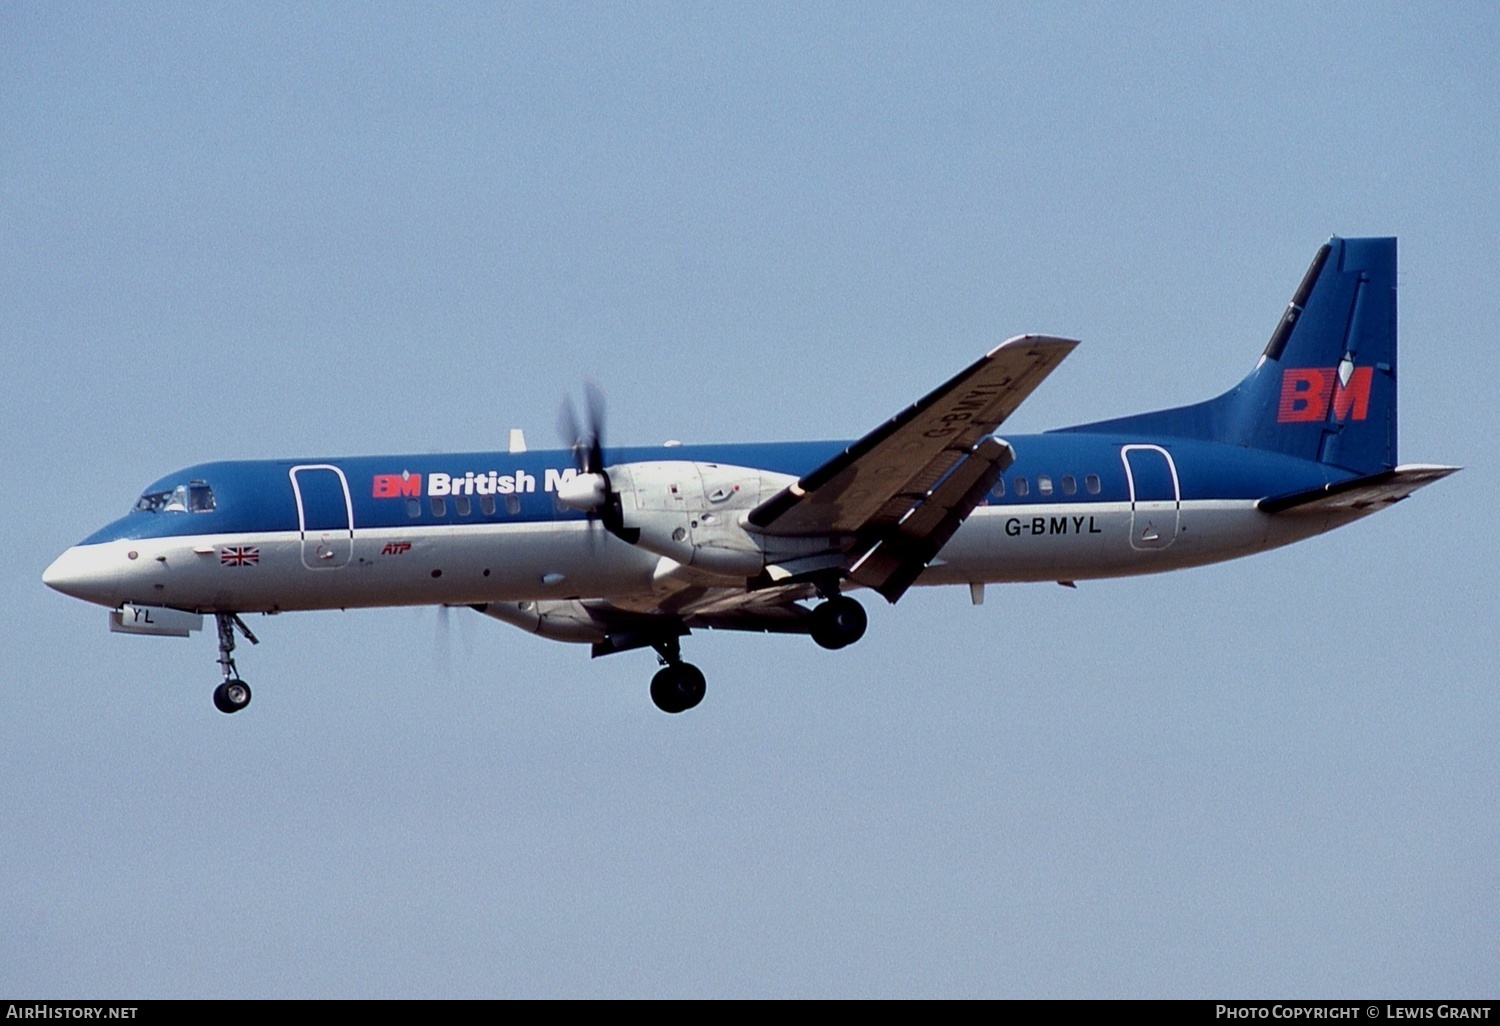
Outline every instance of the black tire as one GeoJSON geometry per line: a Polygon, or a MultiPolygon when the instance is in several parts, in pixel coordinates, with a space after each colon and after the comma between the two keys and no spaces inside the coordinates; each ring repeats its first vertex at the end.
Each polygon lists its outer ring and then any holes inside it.
{"type": "Polygon", "coordinates": [[[868,621],[866,612],[858,602],[846,596],[841,596],[822,603],[814,609],[812,614],[811,635],[815,642],[826,649],[835,650],[843,648],[860,640],[866,631],[868,621]]]}
{"type": "Polygon", "coordinates": [[[240,711],[250,703],[252,695],[249,685],[238,679],[222,682],[213,692],[213,701],[216,708],[227,715],[240,711]]]}
{"type": "Polygon", "coordinates": [[[652,700],[661,711],[671,714],[681,713],[698,705],[706,694],[706,680],[699,668],[687,663],[677,663],[663,668],[653,678],[650,689],[652,700]]]}

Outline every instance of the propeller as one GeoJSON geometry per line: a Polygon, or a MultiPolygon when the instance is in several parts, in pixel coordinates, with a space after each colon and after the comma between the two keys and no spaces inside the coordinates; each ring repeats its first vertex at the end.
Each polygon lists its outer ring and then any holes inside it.
{"type": "Polygon", "coordinates": [[[563,440],[571,445],[576,471],[574,478],[559,485],[556,496],[563,504],[586,512],[591,520],[596,519],[612,534],[633,545],[640,539],[640,529],[624,527],[621,498],[613,488],[606,468],[603,444],[605,400],[601,389],[593,381],[585,381],[586,424],[581,425],[571,396],[565,396],[559,415],[558,428],[563,440]]]}
{"type": "MultiPolygon", "coordinates": [[[[429,608],[436,609],[433,628],[432,670],[435,681],[451,681],[454,677],[453,617],[450,610],[456,607],[443,604],[432,607],[416,607],[419,618],[425,619],[429,608]]],[[[458,621],[458,631],[462,644],[462,656],[465,661],[472,659],[472,641],[465,617],[459,616],[458,621]]]]}
{"type": "Polygon", "coordinates": [[[449,611],[447,605],[439,605],[437,609],[437,616],[434,637],[434,666],[436,675],[443,680],[451,680],[453,676],[451,634],[449,611]]]}

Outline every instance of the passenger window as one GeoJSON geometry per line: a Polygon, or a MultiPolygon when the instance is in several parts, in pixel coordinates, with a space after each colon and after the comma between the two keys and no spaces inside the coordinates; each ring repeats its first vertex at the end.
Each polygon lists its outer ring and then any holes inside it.
{"type": "Polygon", "coordinates": [[[444,498],[437,496],[430,497],[430,504],[432,512],[435,517],[442,517],[446,515],[446,503],[444,498]]]}
{"type": "Polygon", "coordinates": [[[413,518],[420,517],[421,513],[421,507],[419,499],[412,497],[408,497],[405,502],[407,515],[413,518]]]}
{"type": "Polygon", "coordinates": [[[1014,492],[1017,497],[1024,497],[1028,494],[1029,488],[1027,480],[1024,476],[1020,476],[1014,479],[1013,486],[1014,492]]]}
{"type": "Polygon", "coordinates": [[[997,477],[994,485],[991,490],[991,495],[997,498],[1005,497],[1005,488],[1003,478],[997,477]]]}
{"type": "Polygon", "coordinates": [[[1063,475],[1060,482],[1063,494],[1073,496],[1077,490],[1076,479],[1071,475],[1063,475]]]}
{"type": "Polygon", "coordinates": [[[505,496],[504,502],[507,513],[514,515],[519,514],[521,507],[520,498],[514,494],[510,494],[505,496]]]}
{"type": "Polygon", "coordinates": [[[1101,490],[1100,477],[1096,474],[1091,473],[1086,475],[1085,480],[1085,486],[1087,491],[1091,494],[1099,494],[1101,490]]]}
{"type": "Polygon", "coordinates": [[[1053,490],[1052,480],[1049,475],[1039,475],[1037,483],[1040,495],[1051,495],[1053,490]]]}
{"type": "Polygon", "coordinates": [[[454,501],[456,513],[460,516],[469,516],[472,510],[470,498],[466,495],[457,495],[454,501]]]}
{"type": "Polygon", "coordinates": [[[493,495],[480,495],[480,506],[482,514],[486,516],[493,516],[496,511],[496,504],[493,495]]]}

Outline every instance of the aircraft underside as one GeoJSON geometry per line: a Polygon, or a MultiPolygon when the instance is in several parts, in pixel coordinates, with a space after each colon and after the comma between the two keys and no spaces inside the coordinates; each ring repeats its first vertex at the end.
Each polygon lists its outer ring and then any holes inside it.
{"type": "MultiPolygon", "coordinates": [[[[589,644],[597,655],[651,646],[665,664],[651,691],[659,707],[674,712],[693,707],[705,692],[703,674],[680,658],[680,638],[696,627],[807,634],[825,648],[842,648],[862,637],[866,617],[855,600],[820,581],[799,581],[750,590],[745,580],[702,572],[623,542],[591,522],[536,524],[301,534],[297,532],[126,540],[75,550],[77,560],[133,568],[95,600],[113,608],[115,630],[177,634],[172,610],[216,615],[224,680],[214,696],[219,708],[234,712],[249,701],[249,689],[238,677],[232,655],[236,631],[254,640],[241,614],[414,605],[466,606],[523,630],[559,641],[589,644]]],[[[1349,512],[1287,519],[1266,515],[1248,501],[1199,501],[1146,510],[1123,503],[979,507],[915,582],[920,586],[1080,580],[1160,572],[1229,559],[1299,540],[1365,514],[1349,512]]]]}
{"type": "MultiPolygon", "coordinates": [[[[635,612],[678,612],[680,595],[711,589],[742,597],[748,593],[744,575],[729,577],[675,564],[667,558],[620,542],[592,524],[570,522],[548,525],[361,531],[343,542],[337,561],[322,558],[330,539],[302,539],[297,532],[127,540],[75,550],[80,561],[138,566],[147,573],[123,575],[93,600],[113,607],[125,602],[209,612],[276,612],[392,606],[593,599],[635,612]],[[226,550],[256,550],[229,582],[222,570],[226,550]]],[[[1363,513],[1281,519],[1264,514],[1248,501],[1203,501],[1145,515],[1123,503],[979,508],[919,577],[917,585],[1076,580],[1154,573],[1225,560],[1299,540],[1354,520],[1363,513]]]]}

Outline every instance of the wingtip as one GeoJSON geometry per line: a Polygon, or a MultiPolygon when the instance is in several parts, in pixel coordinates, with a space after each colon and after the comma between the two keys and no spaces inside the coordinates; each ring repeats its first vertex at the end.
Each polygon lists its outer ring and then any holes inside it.
{"type": "Polygon", "coordinates": [[[1433,464],[1414,464],[1403,464],[1394,468],[1395,472],[1412,475],[1419,474],[1430,477],[1435,480],[1458,472],[1466,468],[1460,466],[1433,464]]]}
{"type": "Polygon", "coordinates": [[[1038,334],[1024,334],[1009,338],[988,352],[985,356],[992,357],[1005,349],[1024,347],[1035,349],[1060,351],[1065,354],[1080,344],[1079,340],[1063,337],[1038,334]]]}

